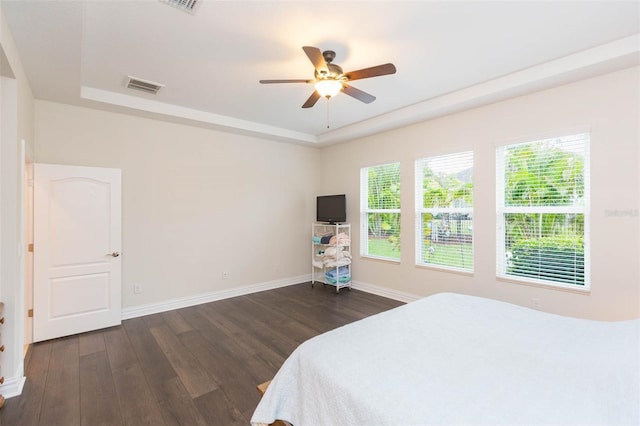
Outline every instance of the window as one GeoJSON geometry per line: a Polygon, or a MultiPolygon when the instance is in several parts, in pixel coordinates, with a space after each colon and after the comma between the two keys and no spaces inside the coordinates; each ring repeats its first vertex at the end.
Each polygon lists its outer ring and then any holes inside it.
{"type": "Polygon", "coordinates": [[[361,168],[361,251],[363,256],[394,260],[400,260],[400,162],[361,168]]]}
{"type": "Polygon", "coordinates": [[[507,277],[519,280],[572,288],[589,288],[589,196],[588,133],[542,140],[527,143],[508,145],[497,149],[497,273],[499,277],[507,277]]]}
{"type": "Polygon", "coordinates": [[[416,161],[416,264],[440,267],[454,270],[473,271],[473,151],[420,159],[416,161]]]}

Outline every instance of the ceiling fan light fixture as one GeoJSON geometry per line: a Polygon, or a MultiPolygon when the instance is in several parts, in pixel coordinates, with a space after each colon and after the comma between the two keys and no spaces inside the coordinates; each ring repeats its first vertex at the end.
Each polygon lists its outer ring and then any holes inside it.
{"type": "Polygon", "coordinates": [[[311,46],[303,46],[303,50],[315,68],[314,74],[314,78],[310,80],[304,79],[294,79],[260,80],[260,84],[291,83],[314,83],[315,89],[302,106],[302,108],[312,108],[322,96],[329,99],[341,91],[347,95],[366,104],[373,102],[376,98],[372,95],[356,88],[347,83],[356,80],[386,75],[395,73],[396,69],[394,65],[390,63],[375,66],[344,73],[341,67],[333,63],[335,56],[335,51],[328,51],[322,52],[319,48],[311,46]]]}
{"type": "Polygon", "coordinates": [[[315,88],[318,93],[322,96],[328,98],[333,97],[341,91],[342,87],[342,82],[337,80],[328,79],[324,80],[320,80],[315,83],[315,88]]]}

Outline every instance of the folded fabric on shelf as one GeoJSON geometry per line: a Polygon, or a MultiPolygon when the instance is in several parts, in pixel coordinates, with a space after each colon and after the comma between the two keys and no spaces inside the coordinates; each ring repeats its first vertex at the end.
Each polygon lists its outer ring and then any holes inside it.
{"type": "Polygon", "coordinates": [[[321,244],[329,244],[330,241],[333,236],[333,234],[326,234],[321,237],[321,244]]]}
{"type": "Polygon", "coordinates": [[[338,259],[344,257],[351,257],[351,253],[349,252],[344,250],[344,248],[340,246],[336,247],[334,246],[330,246],[332,247],[327,247],[324,252],[324,256],[325,258],[329,258],[338,259]]]}
{"type": "Polygon", "coordinates": [[[341,277],[343,276],[350,275],[350,270],[348,266],[340,266],[340,267],[333,269],[331,269],[325,272],[325,276],[328,278],[334,279],[339,276],[341,277]]]}
{"type": "Polygon", "coordinates": [[[350,240],[349,236],[345,233],[341,232],[336,235],[331,237],[329,241],[329,244],[345,245],[349,245],[350,244],[350,240]]]}
{"type": "Polygon", "coordinates": [[[339,281],[342,285],[342,283],[347,283],[352,280],[351,279],[350,275],[345,275],[347,276],[340,276],[338,280],[337,280],[334,278],[325,277],[326,280],[328,284],[335,284],[339,281]]]}
{"type": "Polygon", "coordinates": [[[335,267],[340,266],[347,265],[351,264],[351,258],[349,257],[343,257],[336,260],[335,258],[325,258],[322,260],[322,264],[326,267],[335,267]]]}

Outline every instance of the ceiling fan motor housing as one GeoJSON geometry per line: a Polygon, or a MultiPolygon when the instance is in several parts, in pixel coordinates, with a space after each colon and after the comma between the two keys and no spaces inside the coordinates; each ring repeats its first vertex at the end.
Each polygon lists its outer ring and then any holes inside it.
{"type": "Polygon", "coordinates": [[[328,73],[327,70],[319,70],[321,71],[316,70],[314,74],[316,79],[332,79],[339,80],[343,75],[343,71],[341,67],[337,65],[331,63],[327,63],[328,73]]]}
{"type": "Polygon", "coordinates": [[[334,51],[330,50],[327,50],[321,53],[327,65],[327,70],[323,69],[315,71],[315,78],[320,80],[325,79],[331,79],[338,80],[343,75],[343,71],[341,67],[337,65],[332,63],[336,55],[334,51]]]}

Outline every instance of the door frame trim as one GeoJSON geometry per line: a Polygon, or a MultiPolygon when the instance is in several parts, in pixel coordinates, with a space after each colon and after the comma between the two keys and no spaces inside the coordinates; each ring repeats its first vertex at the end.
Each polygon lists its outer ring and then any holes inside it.
{"type": "Polygon", "coordinates": [[[33,322],[28,319],[26,315],[29,308],[33,309],[33,253],[29,254],[28,245],[34,241],[25,241],[28,235],[27,226],[31,226],[31,239],[33,239],[33,189],[31,192],[30,211],[27,210],[27,198],[28,184],[24,184],[29,176],[27,167],[31,167],[31,179],[33,188],[33,173],[34,155],[32,150],[25,140],[21,138],[20,147],[20,196],[19,229],[21,229],[20,240],[20,245],[22,249],[22,267],[20,270],[21,276],[19,280],[22,288],[22,312],[18,312],[23,320],[23,340],[22,345],[26,346],[33,343],[33,322]],[[27,256],[32,256],[31,263],[31,283],[27,281],[26,266],[27,256]],[[27,301],[27,290],[30,285],[31,302],[27,301]],[[30,218],[30,224],[27,220],[27,213],[30,218]]]}

